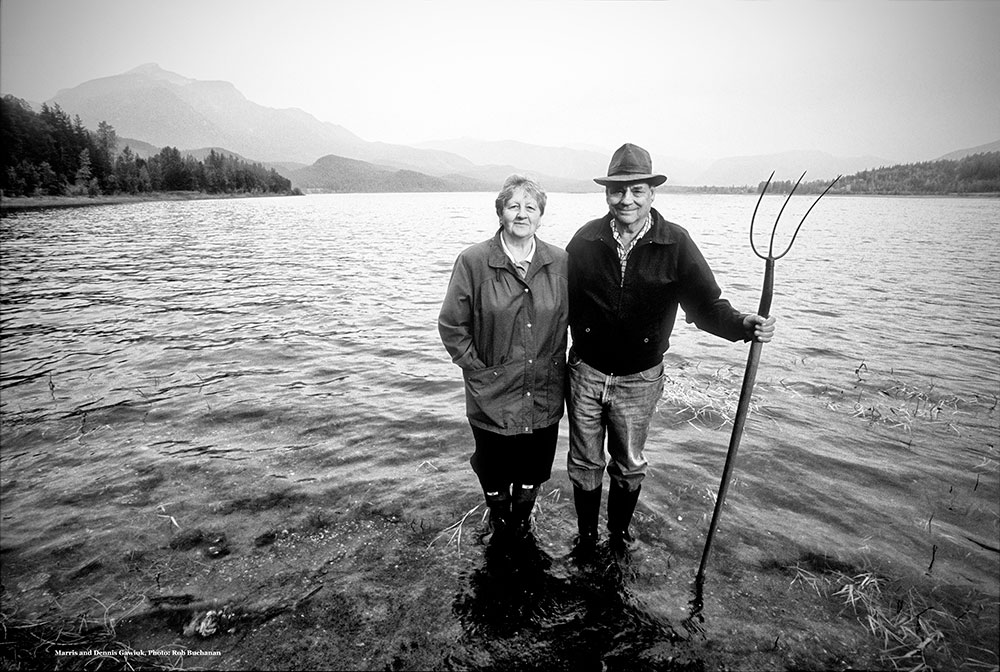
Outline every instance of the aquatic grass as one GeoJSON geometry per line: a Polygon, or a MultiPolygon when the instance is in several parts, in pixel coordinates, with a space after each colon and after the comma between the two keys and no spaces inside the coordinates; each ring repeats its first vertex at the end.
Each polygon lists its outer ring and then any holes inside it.
{"type": "Polygon", "coordinates": [[[562,491],[557,487],[552,489],[549,493],[538,498],[539,502],[548,499],[550,503],[555,504],[561,501],[562,497],[562,491]]]}
{"type": "MultiPolygon", "coordinates": [[[[918,386],[896,379],[893,369],[887,372],[871,368],[863,361],[855,370],[857,396],[847,411],[853,417],[864,419],[871,424],[879,424],[910,433],[916,421],[946,425],[957,434],[962,434],[955,425],[960,416],[972,415],[978,407],[988,413],[993,413],[1000,402],[998,395],[965,397],[953,394],[940,394],[936,392],[934,383],[918,386]]],[[[838,402],[830,402],[826,405],[832,410],[839,411],[846,410],[838,402]]]]}
{"type": "Polygon", "coordinates": [[[794,585],[801,583],[810,587],[818,596],[822,596],[823,592],[823,581],[822,577],[818,576],[814,573],[798,565],[792,568],[794,575],[790,585],[794,585]]]}
{"type": "Polygon", "coordinates": [[[834,599],[855,615],[858,622],[880,643],[883,658],[895,669],[904,669],[913,672],[930,672],[936,669],[997,669],[996,653],[985,648],[967,644],[964,652],[958,652],[952,642],[965,642],[964,631],[975,626],[968,620],[974,609],[968,605],[957,617],[943,604],[937,604],[913,587],[904,587],[900,581],[891,581],[871,571],[847,572],[837,569],[821,572],[813,572],[797,563],[789,568],[793,575],[791,584],[807,587],[819,596],[834,599]]]}
{"type": "MultiPolygon", "coordinates": [[[[428,549],[441,539],[447,536],[446,548],[454,543],[457,555],[461,555],[461,544],[465,523],[473,514],[484,505],[478,504],[470,509],[457,521],[440,532],[427,546],[428,549]]],[[[488,508],[483,507],[483,511],[480,522],[485,522],[487,514],[489,513],[488,508]]]]}
{"type": "Polygon", "coordinates": [[[0,668],[13,671],[45,669],[60,670],[96,670],[110,667],[127,670],[143,669],[172,670],[184,669],[181,663],[174,664],[133,649],[118,639],[116,624],[136,611],[141,606],[142,600],[118,618],[110,617],[110,608],[93,597],[104,609],[103,615],[97,618],[85,615],[64,619],[21,616],[16,610],[0,609],[0,668]]]}
{"type": "MultiPolygon", "coordinates": [[[[675,415],[683,416],[685,421],[700,432],[701,430],[695,422],[707,423],[712,422],[717,424],[715,430],[732,423],[735,416],[740,394],[740,376],[729,366],[717,370],[706,378],[697,378],[682,371],[679,375],[666,375],[660,404],[671,408],[675,415]]],[[[760,408],[756,398],[751,398],[750,411],[759,414],[760,408]]]]}

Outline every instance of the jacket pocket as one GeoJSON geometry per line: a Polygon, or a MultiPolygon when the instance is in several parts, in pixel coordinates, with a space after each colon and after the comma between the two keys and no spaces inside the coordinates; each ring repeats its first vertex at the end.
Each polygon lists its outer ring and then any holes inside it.
{"type": "Polygon", "coordinates": [[[510,405],[510,393],[508,389],[511,385],[510,376],[505,365],[501,365],[482,369],[464,371],[466,394],[467,415],[471,419],[500,428],[505,428],[505,415],[510,415],[509,409],[505,414],[505,407],[510,405]]]}

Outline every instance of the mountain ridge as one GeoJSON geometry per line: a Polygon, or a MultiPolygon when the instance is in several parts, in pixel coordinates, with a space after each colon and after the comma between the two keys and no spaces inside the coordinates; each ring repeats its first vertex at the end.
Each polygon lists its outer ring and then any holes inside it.
{"type": "MultiPolygon", "coordinates": [[[[311,175],[300,171],[331,155],[368,163],[376,168],[363,170],[364,175],[379,174],[378,167],[421,173],[437,178],[469,184],[483,182],[499,184],[509,172],[519,172],[536,178],[550,191],[599,191],[592,178],[605,174],[612,147],[604,153],[582,142],[568,148],[534,145],[514,140],[488,141],[466,138],[430,141],[407,145],[364,140],[343,126],[322,121],[300,108],[267,108],[249,100],[232,84],[222,80],[196,80],[161,68],[156,63],[145,63],[124,73],[95,79],[61,91],[46,103],[57,104],[70,115],[78,115],[87,127],[96,127],[102,120],[112,125],[120,137],[138,138],[152,146],[190,148],[216,147],[277,168],[285,174],[311,175]]],[[[667,175],[671,186],[727,186],[756,185],[776,169],[776,179],[794,179],[805,169],[809,179],[826,179],[894,163],[890,160],[875,156],[839,157],[817,150],[722,158],[710,164],[668,156],[650,148],[657,171],[667,175]]],[[[974,149],[955,151],[940,158],[959,158],[974,149]]],[[[434,184],[433,180],[409,180],[413,183],[434,184]]],[[[1000,145],[1000,140],[980,147],[1000,145]]]]}

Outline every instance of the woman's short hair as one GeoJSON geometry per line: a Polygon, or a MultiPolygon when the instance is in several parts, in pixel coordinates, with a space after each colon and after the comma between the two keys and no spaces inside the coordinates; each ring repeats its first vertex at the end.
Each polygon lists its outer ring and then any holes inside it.
{"type": "Polygon", "coordinates": [[[547,197],[545,192],[540,185],[530,178],[518,174],[514,174],[507,177],[495,201],[497,215],[501,216],[504,208],[509,200],[517,189],[522,189],[534,198],[538,204],[540,210],[540,214],[544,215],[547,197]]]}

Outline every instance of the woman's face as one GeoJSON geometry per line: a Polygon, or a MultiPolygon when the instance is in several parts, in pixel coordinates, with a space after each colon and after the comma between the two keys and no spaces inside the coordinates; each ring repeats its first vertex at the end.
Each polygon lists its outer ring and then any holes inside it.
{"type": "Polygon", "coordinates": [[[501,224],[509,239],[527,240],[533,236],[539,226],[541,217],[541,209],[536,199],[521,188],[517,188],[505,204],[501,214],[501,224]]]}

